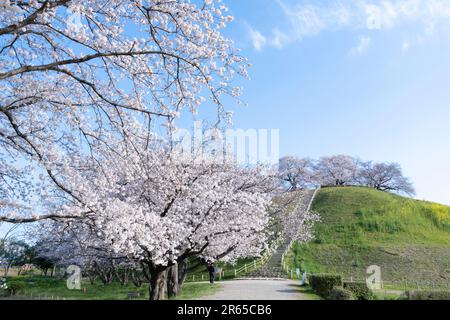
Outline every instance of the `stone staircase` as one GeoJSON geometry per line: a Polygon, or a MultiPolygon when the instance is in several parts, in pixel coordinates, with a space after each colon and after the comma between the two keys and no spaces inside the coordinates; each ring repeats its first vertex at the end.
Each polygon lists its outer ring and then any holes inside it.
{"type": "MultiPolygon", "coordinates": [[[[251,272],[244,277],[247,279],[288,279],[288,274],[283,270],[282,263],[283,254],[285,253],[291,243],[291,239],[288,239],[279,246],[271,257],[264,266],[258,269],[251,272]]],[[[302,200],[302,203],[298,204],[305,210],[309,210],[312,202],[314,200],[315,190],[304,190],[306,193],[302,200]]]]}
{"type": "Polygon", "coordinates": [[[282,267],[282,257],[290,243],[290,241],[286,241],[286,242],[280,245],[272,256],[265,265],[261,268],[257,270],[253,271],[246,276],[246,278],[259,278],[280,279],[287,278],[287,274],[284,271],[282,267]]]}

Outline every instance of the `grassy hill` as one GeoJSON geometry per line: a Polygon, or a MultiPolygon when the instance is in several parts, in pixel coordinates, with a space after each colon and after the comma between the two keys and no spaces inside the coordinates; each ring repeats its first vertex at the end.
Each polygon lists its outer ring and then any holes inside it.
{"type": "Polygon", "coordinates": [[[320,191],[313,205],[313,210],[321,214],[321,222],[316,224],[315,229],[316,238],[312,243],[304,245],[295,244],[288,258],[291,266],[300,268],[304,271],[315,273],[322,272],[342,274],[345,278],[364,279],[366,275],[365,270],[369,265],[379,265],[382,269],[382,277],[385,283],[391,283],[395,287],[402,287],[406,284],[410,288],[450,287],[450,208],[439,204],[414,200],[396,195],[362,187],[341,187],[339,188],[327,188],[320,191]]]}

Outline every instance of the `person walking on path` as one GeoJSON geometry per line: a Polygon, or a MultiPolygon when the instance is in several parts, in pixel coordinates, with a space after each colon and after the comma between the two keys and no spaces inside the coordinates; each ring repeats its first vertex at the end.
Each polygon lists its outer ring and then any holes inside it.
{"type": "Polygon", "coordinates": [[[210,262],[209,264],[208,262],[208,266],[207,269],[209,273],[210,281],[211,284],[214,284],[215,278],[215,269],[214,265],[210,262]]]}

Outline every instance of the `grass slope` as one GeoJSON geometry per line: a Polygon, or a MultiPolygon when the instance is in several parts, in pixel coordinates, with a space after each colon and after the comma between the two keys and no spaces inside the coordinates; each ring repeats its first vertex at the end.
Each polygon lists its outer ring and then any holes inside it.
{"type": "Polygon", "coordinates": [[[385,282],[395,283],[394,287],[403,286],[406,280],[408,287],[446,287],[450,285],[450,208],[439,204],[414,200],[368,188],[356,187],[341,187],[322,189],[313,203],[313,210],[321,214],[321,222],[316,224],[315,229],[316,238],[312,243],[304,245],[296,244],[289,256],[291,266],[300,268],[304,271],[315,273],[320,272],[340,273],[347,278],[364,279],[366,275],[365,270],[369,265],[379,265],[382,269],[382,277],[385,282]]]}

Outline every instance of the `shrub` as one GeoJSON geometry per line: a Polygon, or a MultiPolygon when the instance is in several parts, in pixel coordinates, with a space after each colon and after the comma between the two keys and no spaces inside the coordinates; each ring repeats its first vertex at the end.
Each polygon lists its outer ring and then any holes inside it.
{"type": "Polygon", "coordinates": [[[338,287],[342,286],[342,278],[340,275],[324,274],[319,274],[315,275],[308,275],[308,281],[311,287],[316,293],[325,298],[328,298],[333,288],[334,287],[338,287]]]}
{"type": "Polygon", "coordinates": [[[357,300],[372,300],[374,299],[374,295],[372,291],[370,290],[365,282],[344,282],[343,287],[347,290],[351,291],[357,300]]]}
{"type": "Polygon", "coordinates": [[[406,293],[406,297],[410,300],[450,300],[450,292],[444,291],[407,291],[406,293]]]}
{"type": "Polygon", "coordinates": [[[333,287],[328,297],[328,300],[355,300],[352,292],[341,287],[333,287]]]}
{"type": "Polygon", "coordinates": [[[317,244],[321,244],[324,243],[324,239],[319,235],[315,235],[315,237],[313,241],[313,242],[317,244]]]}
{"type": "Polygon", "coordinates": [[[6,283],[6,279],[4,278],[0,278],[0,297],[3,297],[7,295],[7,289],[8,287],[6,283]]]}
{"type": "Polygon", "coordinates": [[[7,283],[7,291],[9,294],[10,295],[15,295],[19,293],[24,291],[26,286],[26,283],[21,281],[11,281],[7,283]]]}

